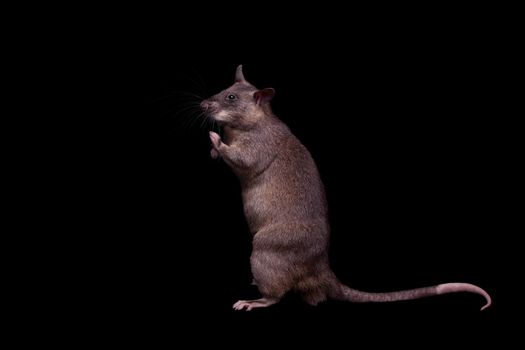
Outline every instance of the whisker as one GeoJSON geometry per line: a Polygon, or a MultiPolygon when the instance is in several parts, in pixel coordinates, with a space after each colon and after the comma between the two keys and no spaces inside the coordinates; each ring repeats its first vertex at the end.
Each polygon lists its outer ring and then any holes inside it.
{"type": "Polygon", "coordinates": [[[206,121],[206,125],[209,129],[213,131],[214,129],[213,120],[211,118],[205,117],[206,121]]]}
{"type": "Polygon", "coordinates": [[[189,125],[192,121],[193,123],[195,118],[196,119],[199,112],[198,110],[189,110],[185,115],[185,117],[189,125]]]}
{"type": "Polygon", "coordinates": [[[198,114],[197,117],[193,117],[192,119],[193,119],[191,124],[190,125],[189,129],[191,129],[196,123],[198,119],[198,114]]]}
{"type": "Polygon", "coordinates": [[[160,112],[159,117],[162,118],[168,117],[170,118],[174,118],[178,116],[180,114],[182,114],[189,110],[194,109],[200,109],[200,107],[198,103],[194,102],[186,101],[188,102],[181,103],[175,106],[170,108],[166,108],[164,111],[160,112]],[[175,110],[176,114],[172,114],[175,110]]]}
{"type": "Polygon", "coordinates": [[[167,117],[168,118],[173,119],[179,122],[181,127],[190,129],[194,121],[195,115],[201,113],[200,109],[193,105],[178,109],[175,114],[171,115],[165,115],[169,113],[173,112],[173,108],[166,112],[163,117],[167,117]]]}
{"type": "Polygon", "coordinates": [[[201,123],[201,124],[200,128],[202,129],[206,127],[208,125],[206,124],[208,121],[207,119],[203,114],[202,112],[200,115],[199,113],[199,117],[204,117],[201,123]]]}
{"type": "Polygon", "coordinates": [[[196,106],[200,106],[200,102],[198,101],[190,100],[186,100],[184,101],[180,101],[179,104],[181,106],[192,105],[196,106]]]}
{"type": "Polygon", "coordinates": [[[196,98],[200,100],[201,100],[205,99],[200,95],[188,91],[176,90],[172,90],[172,93],[176,95],[178,94],[184,96],[191,96],[196,98]]]}
{"type": "Polygon", "coordinates": [[[199,102],[205,99],[201,96],[197,94],[186,91],[173,90],[165,95],[164,95],[149,101],[149,102],[146,103],[149,104],[157,103],[164,100],[171,98],[176,99],[191,99],[199,102]]]}
{"type": "Polygon", "coordinates": [[[197,106],[193,106],[194,105],[190,106],[187,106],[177,110],[179,111],[174,115],[172,116],[175,117],[176,117],[182,113],[189,111],[193,109],[196,109],[197,106]]]}

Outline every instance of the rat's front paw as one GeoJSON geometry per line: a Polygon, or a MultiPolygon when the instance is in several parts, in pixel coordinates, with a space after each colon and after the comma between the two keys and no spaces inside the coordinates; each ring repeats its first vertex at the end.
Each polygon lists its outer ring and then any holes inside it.
{"type": "Polygon", "coordinates": [[[219,148],[221,143],[221,139],[219,135],[216,133],[212,131],[210,131],[209,135],[213,146],[215,149],[219,148]]]}

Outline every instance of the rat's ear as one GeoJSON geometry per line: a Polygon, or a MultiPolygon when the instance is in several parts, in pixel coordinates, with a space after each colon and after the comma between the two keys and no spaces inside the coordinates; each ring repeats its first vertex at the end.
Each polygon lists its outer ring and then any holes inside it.
{"type": "Polygon", "coordinates": [[[246,81],[243,74],[242,69],[242,65],[239,65],[236,71],[235,82],[243,83],[247,82],[246,81]]]}
{"type": "Polygon", "coordinates": [[[271,100],[275,95],[275,90],[272,88],[266,88],[255,92],[254,95],[253,95],[256,101],[256,102],[258,106],[261,102],[267,102],[271,100]]]}

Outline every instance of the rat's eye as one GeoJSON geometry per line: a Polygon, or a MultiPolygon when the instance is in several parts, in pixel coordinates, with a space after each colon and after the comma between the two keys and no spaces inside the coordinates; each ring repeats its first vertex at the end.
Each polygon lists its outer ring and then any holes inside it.
{"type": "Polygon", "coordinates": [[[235,100],[237,97],[235,95],[231,94],[230,93],[227,97],[228,100],[235,100]]]}

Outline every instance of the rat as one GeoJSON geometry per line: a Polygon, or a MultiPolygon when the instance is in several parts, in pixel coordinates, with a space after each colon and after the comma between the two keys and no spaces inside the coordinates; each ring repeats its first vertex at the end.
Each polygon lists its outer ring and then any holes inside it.
{"type": "Polygon", "coordinates": [[[415,289],[381,293],[371,293],[353,289],[340,282],[330,267],[328,255],[330,230],[328,220],[327,203],[323,184],[314,161],[306,147],[294,136],[290,130],[272,111],[270,103],[275,94],[274,88],[258,89],[245,79],[241,64],[236,71],[234,84],[221,92],[201,102],[201,107],[206,116],[217,122],[223,128],[224,140],[215,131],[209,134],[212,146],[211,157],[215,159],[222,158],[238,177],[241,185],[244,212],[253,240],[253,248],[250,260],[254,282],[263,297],[256,300],[240,300],[232,306],[236,311],[267,307],[276,303],[289,291],[298,293],[307,304],[315,305],[329,298],[353,302],[386,302],[408,300],[456,292],[467,292],[480,294],[487,300],[481,311],[491,305],[491,299],[488,293],[478,286],[467,283],[447,283],[415,289]]]}

